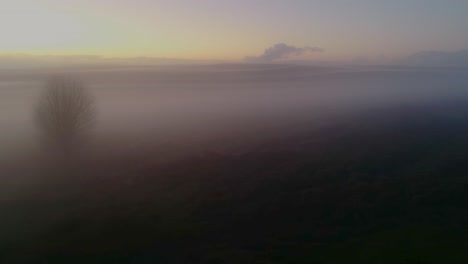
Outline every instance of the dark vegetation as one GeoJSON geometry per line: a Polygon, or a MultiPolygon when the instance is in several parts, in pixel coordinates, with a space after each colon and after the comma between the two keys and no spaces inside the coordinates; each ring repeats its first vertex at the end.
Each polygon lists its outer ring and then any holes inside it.
{"type": "Polygon", "coordinates": [[[52,165],[41,168],[44,175],[61,174],[48,184],[20,199],[1,203],[4,221],[11,222],[13,237],[2,239],[3,263],[293,263],[467,263],[468,237],[468,191],[468,136],[467,101],[459,100],[401,107],[360,113],[319,129],[302,129],[283,137],[256,143],[236,154],[220,152],[188,157],[168,163],[158,162],[158,158],[142,150],[138,153],[90,154],[76,162],[65,175],[52,165]]]}

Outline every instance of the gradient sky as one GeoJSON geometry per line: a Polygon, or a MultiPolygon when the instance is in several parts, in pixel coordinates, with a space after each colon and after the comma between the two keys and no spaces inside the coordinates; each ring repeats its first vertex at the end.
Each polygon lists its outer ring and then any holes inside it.
{"type": "Polygon", "coordinates": [[[468,48],[468,1],[464,0],[235,0],[42,0],[0,0],[0,54],[13,54],[18,53],[48,55],[97,55],[117,57],[143,56],[194,59],[240,60],[247,56],[257,56],[267,48],[277,43],[285,43],[299,47],[309,46],[324,48],[325,52],[304,55],[304,59],[335,60],[361,58],[393,58],[424,50],[435,50],[454,51],[468,48]]]}

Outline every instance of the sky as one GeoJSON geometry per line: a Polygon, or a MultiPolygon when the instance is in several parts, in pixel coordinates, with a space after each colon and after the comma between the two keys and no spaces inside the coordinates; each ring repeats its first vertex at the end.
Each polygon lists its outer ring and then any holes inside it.
{"type": "Polygon", "coordinates": [[[37,55],[96,55],[108,57],[156,57],[201,60],[250,60],[263,57],[269,48],[275,52],[283,43],[289,51],[276,58],[281,59],[322,60],[392,59],[427,50],[451,52],[468,48],[468,1],[464,0],[238,0],[26,0],[0,0],[0,55],[22,54],[37,55]]]}

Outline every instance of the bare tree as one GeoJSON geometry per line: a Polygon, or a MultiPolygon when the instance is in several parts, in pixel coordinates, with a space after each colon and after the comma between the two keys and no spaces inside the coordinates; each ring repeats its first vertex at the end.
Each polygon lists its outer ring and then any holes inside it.
{"type": "Polygon", "coordinates": [[[47,143],[57,148],[65,154],[69,154],[84,137],[87,131],[91,126],[94,120],[94,104],[92,98],[84,87],[82,83],[75,79],[66,77],[54,77],[48,81],[44,91],[40,97],[36,110],[36,122],[44,137],[47,143]]]}

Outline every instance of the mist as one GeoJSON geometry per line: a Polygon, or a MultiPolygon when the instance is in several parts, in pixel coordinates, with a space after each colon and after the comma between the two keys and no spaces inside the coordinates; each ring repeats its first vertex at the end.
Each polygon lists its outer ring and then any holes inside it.
{"type": "MultiPolygon", "coordinates": [[[[62,252],[67,256],[85,255],[116,256],[120,250],[136,258],[161,259],[174,255],[165,249],[186,248],[191,252],[181,257],[184,261],[194,256],[208,261],[216,250],[211,244],[193,246],[202,238],[213,239],[214,230],[219,233],[225,248],[242,248],[240,234],[249,233],[253,242],[263,246],[275,242],[263,233],[286,223],[284,238],[295,240],[295,224],[308,231],[310,243],[352,234],[378,224],[362,225],[370,221],[384,225],[391,219],[382,214],[361,212],[360,201],[350,207],[343,205],[354,192],[354,182],[383,184],[386,193],[396,192],[387,181],[387,175],[400,186],[411,166],[406,163],[427,157],[413,149],[438,146],[440,138],[460,138],[468,126],[462,117],[466,112],[468,76],[465,68],[392,66],[336,67],[279,64],[140,65],[111,65],[68,65],[64,67],[30,67],[2,69],[0,73],[0,187],[4,210],[8,216],[0,228],[1,243],[7,248],[29,252],[23,260],[48,259],[62,252]],[[292,216],[311,207],[311,214],[303,216],[321,228],[312,230],[303,223],[295,223],[292,216]],[[339,216],[322,214],[330,223],[319,220],[321,202],[328,208],[344,208],[339,216]],[[330,225],[349,216],[342,233],[336,235],[330,225]],[[87,238],[109,244],[109,249],[101,249],[98,242],[87,244],[87,238]],[[105,235],[110,230],[122,236],[122,240],[105,235]],[[260,227],[249,219],[272,224],[260,227]],[[338,200],[334,195],[335,187],[343,192],[338,200]],[[280,209],[282,204],[287,204],[299,209],[280,209]],[[129,227],[131,231],[114,226],[121,224],[129,227]],[[92,125],[81,125],[87,120],[92,118],[92,125]],[[49,240],[42,249],[35,246],[49,240]],[[86,254],[76,249],[84,245],[86,254]],[[124,240],[134,241],[130,247],[124,240]]],[[[387,208],[394,199],[376,198],[376,208],[387,208]]],[[[363,185],[362,195],[374,190],[376,185],[363,185]]],[[[10,252],[7,259],[17,259],[18,255],[10,252]]],[[[238,256],[251,255],[238,250],[238,256]]],[[[428,217],[423,212],[413,217],[428,217]]],[[[423,167],[431,163],[424,159],[423,167]]]]}
{"type": "Polygon", "coordinates": [[[340,115],[349,115],[354,112],[375,108],[398,107],[404,104],[417,104],[463,98],[467,95],[465,87],[468,81],[464,69],[389,67],[319,67],[315,66],[222,64],[218,65],[180,66],[125,66],[79,67],[3,70],[1,74],[2,109],[1,114],[3,145],[16,145],[34,144],[36,133],[33,120],[33,108],[49,76],[60,75],[72,76],[85,83],[96,102],[96,116],[95,137],[106,138],[124,135],[155,141],[173,139],[177,141],[192,136],[201,139],[215,136],[230,138],[244,133],[260,136],[296,129],[305,124],[318,125],[322,122],[330,121],[340,115]],[[146,133],[144,137],[136,135],[146,133]],[[178,134],[182,137],[176,140],[178,134]]]}

